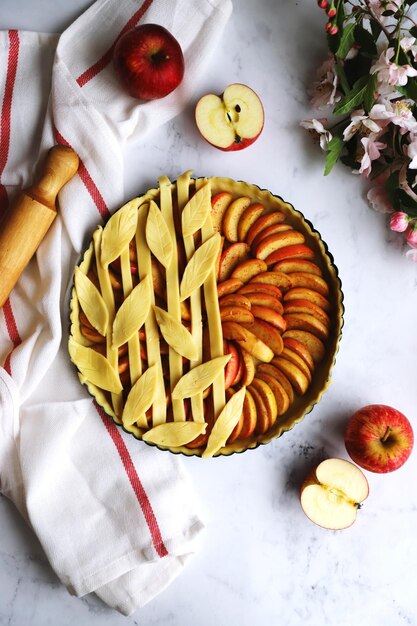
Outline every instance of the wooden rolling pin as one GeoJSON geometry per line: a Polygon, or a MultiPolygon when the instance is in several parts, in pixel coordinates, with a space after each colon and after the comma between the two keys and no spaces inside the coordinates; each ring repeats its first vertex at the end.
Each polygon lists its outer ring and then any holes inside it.
{"type": "Polygon", "coordinates": [[[56,202],[57,194],[76,172],[79,164],[78,156],[71,148],[61,145],[56,145],[48,153],[40,179],[31,187],[21,192],[7,213],[0,225],[0,309],[3,305],[41,242],[57,214],[56,202]]]}

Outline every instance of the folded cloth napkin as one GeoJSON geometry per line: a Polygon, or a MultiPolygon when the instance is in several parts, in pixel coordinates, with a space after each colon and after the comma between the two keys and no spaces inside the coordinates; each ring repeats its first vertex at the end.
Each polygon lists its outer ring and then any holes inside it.
{"type": "Polygon", "coordinates": [[[74,266],[95,227],[126,201],[123,192],[123,149],[127,141],[139,142],[143,136],[184,109],[231,12],[231,0],[98,0],[60,36],[16,31],[0,32],[0,217],[18,189],[32,182],[34,163],[41,162],[54,142],[72,146],[81,159],[78,173],[59,194],[59,215],[0,313],[0,441],[0,491],[12,500],[33,527],[55,572],[71,593],[79,596],[95,591],[108,605],[127,615],[159,593],[181,570],[188,556],[194,552],[202,526],[192,486],[178,457],[149,447],[123,432],[94,404],[78,381],[65,351],[68,335],[68,293],[74,266]],[[111,68],[111,51],[119,35],[140,22],[158,23],[169,29],[179,41],[184,52],[186,71],[182,84],[170,95],[160,100],[142,104],[122,92],[111,68]]]}

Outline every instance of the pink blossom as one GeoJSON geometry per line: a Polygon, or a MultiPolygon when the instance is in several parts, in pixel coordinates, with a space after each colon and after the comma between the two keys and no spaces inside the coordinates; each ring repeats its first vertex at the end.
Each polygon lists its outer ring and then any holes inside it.
{"type": "Polygon", "coordinates": [[[376,141],[377,136],[372,133],[369,137],[365,137],[360,140],[364,149],[364,153],[361,161],[361,165],[359,170],[359,174],[361,174],[365,177],[368,177],[371,171],[372,167],[371,163],[379,158],[381,154],[380,150],[386,148],[386,144],[376,141]]]}
{"type": "Polygon", "coordinates": [[[389,196],[386,190],[385,184],[390,174],[390,170],[387,170],[384,172],[375,179],[375,186],[370,189],[367,194],[367,198],[372,208],[376,211],[383,213],[391,213],[393,209],[389,196]]]}
{"type": "Polygon", "coordinates": [[[385,128],[390,122],[396,125],[400,128],[400,134],[404,134],[407,132],[413,132],[417,131],[417,121],[413,115],[410,103],[405,99],[399,100],[394,103],[385,99],[384,101],[373,106],[369,114],[370,119],[377,121],[382,128],[385,128]]]}
{"type": "Polygon", "coordinates": [[[377,74],[380,82],[393,86],[397,85],[402,86],[406,85],[408,81],[408,77],[413,77],[417,76],[417,70],[409,65],[400,66],[390,60],[395,54],[395,49],[390,47],[381,53],[380,57],[370,69],[371,74],[377,74]]]}
{"type": "Polygon", "coordinates": [[[415,224],[409,224],[405,232],[405,236],[408,244],[413,248],[417,248],[417,224],[413,223],[415,224]]]}
{"type": "Polygon", "coordinates": [[[369,0],[369,4],[372,11],[376,16],[382,18],[383,22],[386,19],[381,15],[387,10],[391,11],[396,12],[401,5],[403,0],[393,0],[387,3],[386,0],[369,0]]]}
{"type": "Polygon", "coordinates": [[[319,109],[331,105],[333,105],[340,100],[341,96],[337,89],[338,85],[338,79],[335,70],[335,63],[333,55],[329,55],[327,59],[320,66],[317,71],[318,80],[313,83],[312,88],[308,91],[311,103],[313,107],[319,109]]]}
{"type": "Polygon", "coordinates": [[[400,45],[402,49],[406,52],[411,52],[412,55],[414,60],[417,60],[417,45],[415,45],[416,39],[413,37],[403,37],[400,42],[400,45]]]}
{"type": "Polygon", "coordinates": [[[412,261],[417,262],[417,249],[411,249],[407,251],[406,254],[407,259],[411,260],[412,261]]]}
{"type": "Polygon", "coordinates": [[[405,148],[407,156],[411,159],[411,160],[408,166],[411,169],[417,169],[417,137],[413,135],[412,139],[409,144],[405,148]]]}
{"type": "Polygon", "coordinates": [[[349,141],[352,137],[364,127],[364,132],[370,131],[374,133],[379,132],[382,128],[368,116],[364,115],[364,110],[360,109],[352,112],[351,115],[351,122],[346,128],[343,133],[343,138],[345,142],[349,141]]]}
{"type": "Polygon", "coordinates": [[[390,221],[390,229],[396,232],[403,232],[407,229],[409,221],[409,216],[405,212],[397,211],[392,214],[390,221]]]}
{"type": "Polygon", "coordinates": [[[326,129],[323,124],[327,122],[327,118],[315,119],[314,118],[310,120],[305,120],[300,123],[301,126],[314,134],[317,133],[319,137],[320,145],[322,150],[327,150],[327,144],[331,141],[332,137],[331,132],[326,129]]]}

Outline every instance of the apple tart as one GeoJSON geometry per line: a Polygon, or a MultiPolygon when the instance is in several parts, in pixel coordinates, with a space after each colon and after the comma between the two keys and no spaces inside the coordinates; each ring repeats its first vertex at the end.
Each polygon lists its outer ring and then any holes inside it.
{"type": "Polygon", "coordinates": [[[303,215],[282,199],[253,185],[224,178],[193,179],[187,171],[174,184],[163,175],[157,188],[127,203],[94,232],[91,243],[75,271],[71,299],[69,353],[81,379],[97,402],[114,421],[136,437],[165,450],[206,457],[240,452],[272,440],[294,426],[318,401],[328,385],[341,334],[343,319],[343,298],[338,273],[325,243],[303,215]]]}

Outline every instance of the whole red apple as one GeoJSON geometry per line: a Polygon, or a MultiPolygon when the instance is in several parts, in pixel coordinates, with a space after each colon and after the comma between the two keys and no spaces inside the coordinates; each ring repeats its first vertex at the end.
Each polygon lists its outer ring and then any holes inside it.
{"type": "Polygon", "coordinates": [[[168,30],[158,24],[143,24],[128,31],[120,37],[115,46],[113,54],[113,61],[115,70],[120,80],[130,95],[141,100],[152,100],[164,97],[170,93],[181,83],[184,73],[184,58],[180,44],[168,30]]]}
{"type": "Polygon", "coordinates": [[[235,151],[244,149],[254,143],[261,133],[264,125],[264,110],[258,95],[247,85],[236,83],[228,86],[220,96],[213,94],[206,94],[197,103],[195,111],[195,117],[197,128],[206,141],[216,148],[225,151],[235,151]]]}
{"type": "Polygon", "coordinates": [[[389,406],[376,404],[363,407],[354,413],[349,420],[345,434],[345,443],[347,451],[354,462],[366,470],[378,473],[387,473],[395,470],[402,466],[410,455],[413,447],[414,439],[413,431],[410,423],[406,416],[399,411],[389,406]]]}

